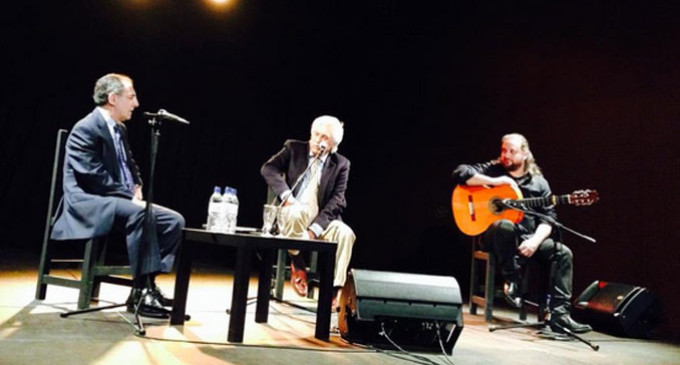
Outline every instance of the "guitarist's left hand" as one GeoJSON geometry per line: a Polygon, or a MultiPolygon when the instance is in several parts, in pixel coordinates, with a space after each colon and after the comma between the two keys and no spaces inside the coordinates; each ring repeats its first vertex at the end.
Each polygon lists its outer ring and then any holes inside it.
{"type": "Polygon", "coordinates": [[[536,241],[533,237],[524,241],[519,245],[517,249],[520,254],[526,257],[531,257],[536,251],[541,243],[541,241],[536,241]]]}
{"type": "Polygon", "coordinates": [[[549,225],[541,222],[538,226],[533,236],[524,241],[519,245],[517,249],[520,254],[527,257],[531,257],[533,255],[544,240],[549,237],[552,231],[552,227],[549,225]]]}

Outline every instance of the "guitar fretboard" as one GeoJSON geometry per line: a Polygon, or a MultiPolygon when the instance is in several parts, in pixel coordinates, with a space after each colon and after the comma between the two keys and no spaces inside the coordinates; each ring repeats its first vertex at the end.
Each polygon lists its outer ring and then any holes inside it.
{"type": "Polygon", "coordinates": [[[516,202],[533,208],[540,207],[557,204],[568,204],[570,203],[569,199],[569,195],[552,195],[548,197],[527,198],[515,200],[516,202]]]}

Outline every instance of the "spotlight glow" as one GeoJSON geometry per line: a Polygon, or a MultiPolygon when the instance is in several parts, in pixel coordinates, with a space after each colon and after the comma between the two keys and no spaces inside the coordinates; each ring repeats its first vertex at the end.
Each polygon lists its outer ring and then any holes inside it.
{"type": "Polygon", "coordinates": [[[219,13],[225,12],[234,7],[234,6],[236,2],[235,0],[203,0],[206,5],[214,11],[218,12],[219,13]]]}

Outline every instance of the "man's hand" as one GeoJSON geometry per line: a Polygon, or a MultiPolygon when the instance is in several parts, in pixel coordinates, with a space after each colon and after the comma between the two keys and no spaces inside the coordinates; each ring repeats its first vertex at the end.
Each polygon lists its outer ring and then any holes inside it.
{"type": "Polygon", "coordinates": [[[532,237],[524,241],[519,245],[517,249],[520,254],[526,257],[531,257],[535,253],[542,241],[537,240],[532,237]]]}
{"type": "Polygon", "coordinates": [[[546,239],[551,235],[552,230],[552,226],[544,223],[540,223],[535,232],[533,236],[528,239],[524,241],[518,246],[517,251],[522,255],[527,257],[531,257],[542,243],[546,239]]]}
{"type": "Polygon", "coordinates": [[[142,207],[146,207],[146,203],[143,199],[142,191],[142,187],[139,185],[135,185],[134,191],[134,195],[132,199],[132,202],[137,205],[142,207]]]}
{"type": "Polygon", "coordinates": [[[291,193],[291,197],[290,195],[283,203],[283,206],[293,205],[296,204],[300,204],[298,200],[293,197],[291,193]]]}
{"type": "Polygon", "coordinates": [[[316,239],[316,235],[315,234],[312,230],[308,230],[309,239],[316,239]]]}
{"type": "Polygon", "coordinates": [[[134,199],[142,201],[143,200],[142,187],[141,185],[135,185],[134,192],[134,199]]]}

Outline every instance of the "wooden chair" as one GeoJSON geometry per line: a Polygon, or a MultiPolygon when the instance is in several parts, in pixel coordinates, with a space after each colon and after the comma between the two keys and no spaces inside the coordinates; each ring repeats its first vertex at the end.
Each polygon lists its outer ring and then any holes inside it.
{"type": "Polygon", "coordinates": [[[89,308],[91,301],[96,301],[99,294],[100,284],[104,282],[119,285],[132,286],[131,269],[129,265],[106,265],[106,258],[107,247],[111,236],[93,238],[88,240],[66,241],[52,241],[50,237],[53,225],[62,210],[62,181],[61,181],[67,130],[59,129],[57,136],[44,234],[35,298],[40,301],[45,299],[48,285],[54,285],[79,289],[78,309],[89,308]],[[81,275],[79,279],[63,276],[58,276],[51,273],[52,269],[60,263],[75,263],[81,264],[81,275]],[[56,257],[57,246],[70,245],[77,245],[83,250],[82,258],[60,258],[56,257]]]}
{"type": "MultiPolygon", "coordinates": [[[[502,290],[497,291],[495,282],[496,272],[495,268],[496,262],[493,254],[482,250],[482,235],[477,235],[472,237],[472,253],[470,283],[470,313],[477,316],[477,309],[481,307],[484,311],[484,317],[487,322],[491,322],[496,318],[493,314],[494,301],[497,296],[502,297],[502,290]],[[483,278],[480,278],[482,273],[480,267],[484,267],[483,278]]],[[[524,322],[527,318],[527,306],[533,305],[538,307],[537,311],[540,321],[545,309],[545,304],[543,300],[539,300],[534,303],[526,300],[526,295],[529,285],[528,275],[533,268],[528,269],[528,264],[525,268],[520,290],[523,294],[523,299],[521,307],[519,309],[519,319],[524,322]]],[[[539,281],[543,281],[543,279],[548,277],[543,270],[539,270],[539,281]]],[[[542,298],[545,296],[545,289],[542,286],[537,297],[542,298]]]]}

